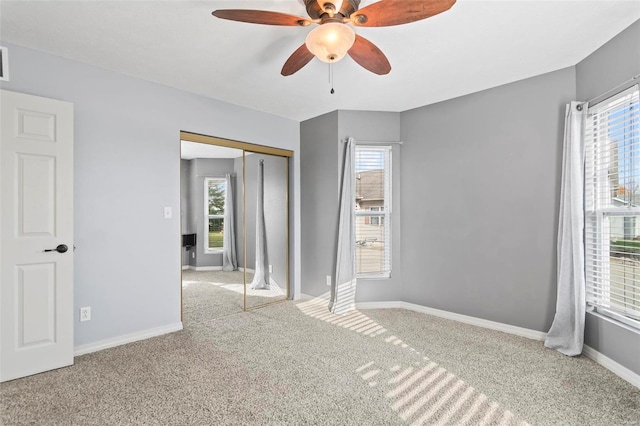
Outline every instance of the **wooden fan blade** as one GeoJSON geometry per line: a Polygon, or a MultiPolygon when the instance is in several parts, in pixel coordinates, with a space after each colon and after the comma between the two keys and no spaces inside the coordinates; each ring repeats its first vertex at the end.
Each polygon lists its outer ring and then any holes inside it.
{"type": "Polygon", "coordinates": [[[351,15],[352,23],[357,26],[368,27],[377,27],[390,26],[404,24],[425,19],[443,12],[449,9],[455,4],[456,0],[382,0],[363,8],[351,15]]]}
{"type": "Polygon", "coordinates": [[[282,76],[288,76],[294,74],[302,68],[313,59],[314,55],[310,52],[305,44],[303,44],[290,56],[284,65],[281,72],[282,76]]]}
{"type": "Polygon", "coordinates": [[[348,52],[349,56],[357,63],[366,69],[378,75],[385,75],[389,73],[391,69],[391,66],[388,60],[382,51],[370,41],[356,34],[356,39],[354,44],[348,52]]]}
{"type": "Polygon", "coordinates": [[[230,9],[212,11],[212,15],[222,19],[230,20],[249,23],[285,26],[307,26],[311,24],[311,20],[301,17],[277,12],[256,10],[230,9]]]}

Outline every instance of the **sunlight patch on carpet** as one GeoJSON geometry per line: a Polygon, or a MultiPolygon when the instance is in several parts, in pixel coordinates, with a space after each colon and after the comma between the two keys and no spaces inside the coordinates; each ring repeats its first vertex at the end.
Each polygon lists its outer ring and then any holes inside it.
{"type": "Polygon", "coordinates": [[[527,422],[517,420],[511,412],[500,407],[500,405],[475,389],[456,376],[432,361],[418,350],[409,345],[396,335],[385,336],[387,329],[356,309],[339,316],[328,311],[330,293],[301,302],[296,305],[304,314],[311,317],[356,333],[374,338],[379,337],[386,343],[407,351],[419,358],[413,365],[405,365],[398,363],[386,369],[369,360],[354,371],[371,388],[381,388],[391,408],[404,421],[412,425],[451,424],[468,425],[513,425],[526,426],[527,422]]]}

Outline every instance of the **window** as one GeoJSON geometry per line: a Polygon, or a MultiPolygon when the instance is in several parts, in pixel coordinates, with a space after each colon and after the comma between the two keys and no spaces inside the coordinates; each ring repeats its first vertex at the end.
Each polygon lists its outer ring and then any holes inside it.
{"type": "Polygon", "coordinates": [[[600,312],[611,316],[632,326],[640,327],[640,115],[638,85],[608,100],[589,108],[585,138],[585,237],[586,291],[587,303],[600,312]]]}
{"type": "Polygon", "coordinates": [[[219,251],[223,249],[223,236],[226,188],[226,179],[218,178],[205,178],[205,185],[204,189],[205,197],[205,235],[209,236],[205,239],[205,251],[219,251]]]}
{"type": "MultiPolygon", "coordinates": [[[[379,217],[375,216],[377,217],[371,217],[370,220],[370,224],[373,225],[378,226],[382,226],[384,223],[384,217],[379,217]]],[[[383,211],[381,207],[370,207],[370,211],[383,211]]]]}
{"type": "Polygon", "coordinates": [[[355,203],[356,225],[356,271],[359,278],[383,278],[390,277],[391,271],[391,232],[390,228],[391,220],[391,147],[368,146],[358,145],[356,149],[355,162],[355,188],[356,196],[355,203]]]}

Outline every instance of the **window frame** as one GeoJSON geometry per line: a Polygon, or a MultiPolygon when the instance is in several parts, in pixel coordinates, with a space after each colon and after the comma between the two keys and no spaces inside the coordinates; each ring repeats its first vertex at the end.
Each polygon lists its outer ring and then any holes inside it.
{"type": "Polygon", "coordinates": [[[358,179],[359,173],[357,169],[358,150],[377,151],[384,153],[384,202],[383,206],[376,206],[380,211],[371,210],[372,206],[366,209],[357,209],[357,201],[354,205],[354,214],[356,218],[356,229],[358,217],[378,218],[378,224],[376,225],[369,223],[370,226],[383,227],[385,239],[383,265],[388,265],[388,269],[384,270],[379,273],[358,273],[356,264],[356,279],[372,280],[385,279],[391,278],[392,274],[392,212],[392,145],[386,145],[356,144],[356,154],[354,160],[354,191],[356,187],[356,179],[358,179]]]}
{"type": "MultiPolygon", "coordinates": [[[[630,122],[636,122],[635,126],[639,124],[637,111],[640,107],[638,96],[639,86],[634,85],[604,101],[588,107],[585,132],[585,202],[584,206],[585,228],[584,248],[585,252],[585,299],[588,310],[596,312],[640,331],[640,317],[637,313],[640,309],[628,309],[628,301],[621,305],[612,296],[611,261],[610,246],[612,241],[611,218],[640,217],[640,208],[630,204],[618,206],[604,205],[600,193],[611,191],[609,178],[611,160],[607,159],[610,141],[608,140],[610,121],[609,115],[615,114],[618,108],[627,108],[622,100],[619,105],[611,105],[626,97],[629,97],[629,109],[637,108],[630,122]],[[607,118],[602,119],[601,114],[608,114],[607,118]]],[[[637,137],[634,133],[634,124],[631,124],[632,133],[629,137],[632,148],[637,137]]],[[[616,285],[625,284],[614,281],[616,285]]],[[[613,201],[615,196],[611,195],[613,201]]]]}
{"type": "MultiPolygon", "coordinates": [[[[226,178],[220,177],[214,177],[208,176],[204,178],[204,231],[203,246],[205,254],[212,254],[224,252],[224,239],[221,247],[217,247],[213,248],[209,247],[209,219],[222,219],[224,225],[224,214],[220,215],[213,215],[209,214],[209,183],[211,182],[226,183],[226,178]]],[[[226,212],[226,185],[224,194],[225,204],[224,208],[226,212]]]]}

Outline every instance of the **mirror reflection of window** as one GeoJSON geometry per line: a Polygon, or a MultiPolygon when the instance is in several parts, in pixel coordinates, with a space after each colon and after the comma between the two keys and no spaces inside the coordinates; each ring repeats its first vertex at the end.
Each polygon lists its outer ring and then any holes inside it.
{"type": "Polygon", "coordinates": [[[205,192],[207,196],[207,206],[208,220],[206,224],[205,234],[208,236],[207,241],[208,241],[207,250],[221,250],[224,248],[223,237],[226,190],[226,180],[222,178],[205,178],[205,192]]]}

